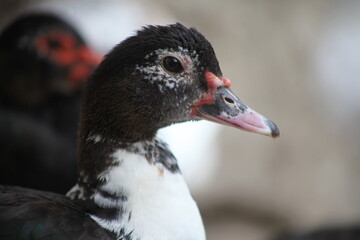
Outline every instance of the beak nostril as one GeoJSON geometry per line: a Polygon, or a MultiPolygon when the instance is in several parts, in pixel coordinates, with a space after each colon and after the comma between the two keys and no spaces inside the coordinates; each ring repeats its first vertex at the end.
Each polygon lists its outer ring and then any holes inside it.
{"type": "Polygon", "coordinates": [[[232,99],[228,97],[224,97],[224,99],[227,103],[232,104],[234,104],[234,100],[232,100],[232,99]]]}

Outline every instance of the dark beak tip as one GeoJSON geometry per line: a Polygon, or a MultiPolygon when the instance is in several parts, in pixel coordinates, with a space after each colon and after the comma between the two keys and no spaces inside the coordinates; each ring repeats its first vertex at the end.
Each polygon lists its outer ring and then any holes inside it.
{"type": "Polygon", "coordinates": [[[279,129],[275,123],[270,120],[267,120],[266,123],[269,127],[271,131],[271,135],[274,139],[275,138],[280,136],[280,132],[279,129]]]}
{"type": "Polygon", "coordinates": [[[280,136],[280,133],[278,129],[275,130],[277,131],[272,131],[271,136],[271,137],[276,138],[280,136]]]}

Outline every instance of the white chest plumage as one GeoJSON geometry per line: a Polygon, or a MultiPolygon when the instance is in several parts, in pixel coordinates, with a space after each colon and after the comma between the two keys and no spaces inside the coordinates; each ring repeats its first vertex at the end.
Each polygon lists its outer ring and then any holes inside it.
{"type": "MultiPolygon", "coordinates": [[[[189,191],[182,176],[179,172],[173,173],[166,169],[159,163],[151,164],[140,154],[132,153],[122,149],[115,152],[113,156],[119,164],[101,175],[100,178],[106,179],[106,183],[100,189],[111,193],[118,194],[121,189],[126,197],[126,201],[121,202],[123,211],[121,215],[118,219],[110,221],[101,219],[95,216],[91,217],[103,227],[119,234],[121,228],[125,235],[131,233],[131,239],[148,240],[205,240],[205,233],[201,217],[198,208],[189,191]]],[[[100,206],[113,206],[118,203],[103,197],[99,194],[94,197],[95,202],[100,206]]]]}

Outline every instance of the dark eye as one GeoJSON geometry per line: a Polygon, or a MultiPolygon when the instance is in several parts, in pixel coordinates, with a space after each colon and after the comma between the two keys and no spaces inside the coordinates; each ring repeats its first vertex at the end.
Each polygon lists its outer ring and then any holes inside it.
{"type": "Polygon", "coordinates": [[[50,40],[49,39],[48,44],[50,48],[51,49],[55,49],[55,50],[60,48],[61,47],[61,43],[58,41],[54,40],[50,40]]]}
{"type": "Polygon", "coordinates": [[[166,70],[170,72],[177,73],[179,73],[183,71],[184,70],[180,62],[177,58],[173,57],[165,57],[163,60],[163,65],[166,70]]]}

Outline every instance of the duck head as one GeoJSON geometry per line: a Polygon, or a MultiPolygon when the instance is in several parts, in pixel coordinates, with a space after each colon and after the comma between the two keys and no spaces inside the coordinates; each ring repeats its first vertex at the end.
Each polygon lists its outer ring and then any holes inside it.
{"type": "Polygon", "coordinates": [[[158,129],[175,123],[193,120],[205,119],[245,130],[275,137],[279,135],[279,131],[276,125],[248,107],[230,90],[231,83],[229,79],[223,77],[214,51],[210,43],[194,28],[188,28],[178,23],[173,25],[161,26],[147,26],[115,47],[105,58],[88,82],[84,103],[81,127],[84,135],[98,134],[103,137],[123,141],[136,141],[149,139],[153,137],[158,129]]]}

